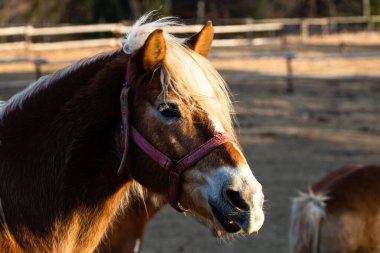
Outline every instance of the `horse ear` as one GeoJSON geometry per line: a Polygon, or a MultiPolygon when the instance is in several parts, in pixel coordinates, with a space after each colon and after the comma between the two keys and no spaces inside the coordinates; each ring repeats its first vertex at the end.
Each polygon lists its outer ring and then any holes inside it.
{"type": "Polygon", "coordinates": [[[205,57],[207,57],[214,36],[214,32],[212,22],[208,21],[201,30],[200,32],[194,35],[187,40],[187,45],[199,54],[205,57]]]}
{"type": "Polygon", "coordinates": [[[153,31],[148,37],[143,47],[142,61],[144,69],[148,71],[152,71],[160,64],[164,61],[166,53],[166,45],[162,30],[160,29],[156,29],[158,30],[153,31]]]}

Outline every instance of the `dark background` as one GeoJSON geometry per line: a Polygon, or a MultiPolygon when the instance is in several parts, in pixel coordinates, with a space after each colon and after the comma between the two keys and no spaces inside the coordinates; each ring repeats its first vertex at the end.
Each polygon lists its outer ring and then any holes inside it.
{"type": "Polygon", "coordinates": [[[263,0],[162,0],[80,0],[0,0],[0,27],[22,25],[30,24],[36,26],[53,26],[57,24],[80,24],[93,23],[116,22],[127,20],[134,20],[146,12],[154,9],[158,10],[165,15],[172,15],[177,16],[191,23],[205,19],[256,18],[316,17],[343,16],[359,16],[363,15],[366,3],[370,5],[370,11],[372,15],[380,14],[380,0],[359,0],[275,0],[271,1],[263,0]]]}

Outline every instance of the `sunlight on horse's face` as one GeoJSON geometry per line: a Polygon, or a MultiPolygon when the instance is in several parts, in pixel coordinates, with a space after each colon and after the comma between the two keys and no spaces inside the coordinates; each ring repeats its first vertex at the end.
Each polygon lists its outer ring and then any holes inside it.
{"type": "MultiPolygon", "coordinates": [[[[251,233],[259,230],[264,221],[263,206],[263,195],[261,186],[254,177],[240,149],[236,144],[226,143],[215,150],[200,161],[196,165],[185,172],[182,179],[180,198],[179,202],[200,220],[212,224],[219,231],[232,233],[241,232],[251,233]]],[[[161,86],[157,73],[153,79],[147,78],[148,84],[138,86],[143,88],[137,91],[139,99],[134,101],[132,122],[145,138],[153,144],[156,148],[170,157],[177,160],[190,152],[213,136],[217,132],[223,131],[221,125],[209,115],[194,113],[189,106],[170,92],[168,96],[164,98],[161,91],[161,86]]],[[[169,182],[167,172],[141,153],[137,155],[144,161],[141,166],[132,171],[133,177],[150,190],[166,195],[169,182]]]]}
{"type": "MultiPolygon", "coordinates": [[[[210,224],[222,234],[244,232],[249,234],[258,231],[264,222],[263,204],[264,198],[261,185],[254,177],[238,144],[227,142],[214,150],[189,169],[185,171],[182,177],[179,201],[181,205],[203,222],[210,224]]],[[[186,155],[211,138],[214,134],[224,131],[221,123],[214,117],[201,110],[195,110],[186,102],[169,89],[164,97],[162,89],[163,85],[160,80],[160,69],[154,71],[146,66],[154,62],[153,58],[145,66],[145,57],[150,57],[149,53],[143,51],[143,57],[144,67],[138,70],[142,76],[133,86],[131,116],[131,122],[152,145],[172,159],[177,160],[186,155]]],[[[146,156],[143,152],[136,147],[133,156],[133,160],[138,162],[131,169],[132,176],[145,187],[154,192],[160,193],[166,196],[168,192],[168,172],[146,156]]],[[[162,50],[166,45],[159,45],[159,49],[151,45],[145,45],[145,51],[153,49],[162,50]]],[[[155,38],[152,43],[162,43],[159,38],[155,38]]],[[[154,57],[162,53],[154,50],[154,57]]],[[[214,103],[218,103],[217,98],[214,103]]]]}

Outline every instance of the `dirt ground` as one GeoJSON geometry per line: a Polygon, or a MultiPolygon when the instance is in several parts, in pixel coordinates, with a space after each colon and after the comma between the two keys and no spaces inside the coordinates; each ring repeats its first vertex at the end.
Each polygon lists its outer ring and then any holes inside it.
{"type": "MultiPolygon", "coordinates": [[[[261,64],[257,62],[244,63],[220,62],[214,61],[229,84],[233,94],[239,123],[239,139],[255,175],[262,184],[266,199],[265,206],[266,220],[261,230],[255,235],[225,239],[215,238],[209,229],[199,224],[192,218],[176,212],[169,207],[164,208],[148,226],[145,241],[142,248],[143,253],[205,252],[210,253],[254,252],[259,253],[287,253],[287,235],[289,224],[290,199],[300,190],[304,190],[308,185],[328,172],[345,164],[356,163],[380,163],[380,81],[364,82],[320,81],[296,81],[294,94],[285,93],[285,82],[279,79],[267,80],[259,80],[255,78],[261,64]]],[[[352,70],[363,69],[360,62],[345,62],[346,67],[341,68],[349,75],[352,70]]],[[[310,47],[309,51],[300,49],[301,54],[316,51],[322,54],[332,50],[339,50],[335,46],[319,48],[310,47]]],[[[372,67],[371,74],[380,74],[380,61],[365,63],[372,67]]],[[[7,99],[16,89],[0,89],[0,99],[7,99]]],[[[319,69],[326,68],[326,73],[335,74],[333,65],[320,64],[319,69]]],[[[316,72],[314,64],[301,66],[314,76],[316,72]]],[[[14,75],[3,74],[0,74],[0,80],[15,79],[14,75]]],[[[275,70],[282,68],[278,61],[267,65],[275,70]]],[[[373,47],[369,48],[364,47],[363,51],[373,51],[373,47]]],[[[26,79],[30,74],[19,74],[26,79]]],[[[341,70],[337,70],[339,75],[341,70]]]]}
{"type": "Polygon", "coordinates": [[[215,239],[208,230],[191,219],[166,208],[149,224],[142,252],[209,252],[228,253],[235,252],[278,253],[287,252],[287,235],[289,223],[290,198],[326,173],[345,164],[356,163],[380,163],[380,83],[347,83],[297,82],[295,94],[290,95],[284,92],[284,83],[277,81],[249,81],[229,82],[237,101],[236,105],[240,124],[240,140],[255,175],[263,185],[266,199],[265,206],[266,220],[262,229],[255,235],[227,240],[215,239]]]}

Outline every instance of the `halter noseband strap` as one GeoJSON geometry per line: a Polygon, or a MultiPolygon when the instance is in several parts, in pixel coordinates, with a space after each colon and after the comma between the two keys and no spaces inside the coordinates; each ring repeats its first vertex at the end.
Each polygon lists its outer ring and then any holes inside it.
{"type": "Polygon", "coordinates": [[[181,177],[182,173],[194,165],[215,149],[220,146],[228,142],[234,142],[234,139],[228,133],[220,133],[216,134],[206,142],[196,148],[188,154],[184,156],[178,161],[170,159],[170,158],[161,152],[148,142],[129,122],[129,101],[128,99],[131,87],[130,83],[132,74],[131,68],[129,59],[126,74],[126,81],[121,92],[120,98],[121,102],[122,125],[123,147],[123,157],[118,172],[120,174],[125,166],[129,143],[129,138],[153,160],[169,172],[168,200],[172,207],[181,213],[186,210],[180,205],[179,200],[181,177]]]}
{"type": "Polygon", "coordinates": [[[233,141],[232,137],[228,134],[224,133],[219,133],[215,135],[207,141],[177,161],[171,159],[162,153],[153,146],[132,126],[130,126],[131,132],[131,138],[150,158],[156,162],[163,168],[169,171],[169,179],[168,198],[170,205],[178,211],[183,212],[184,208],[180,204],[178,200],[179,198],[181,177],[182,173],[194,165],[212,151],[221,145],[233,141]]]}

